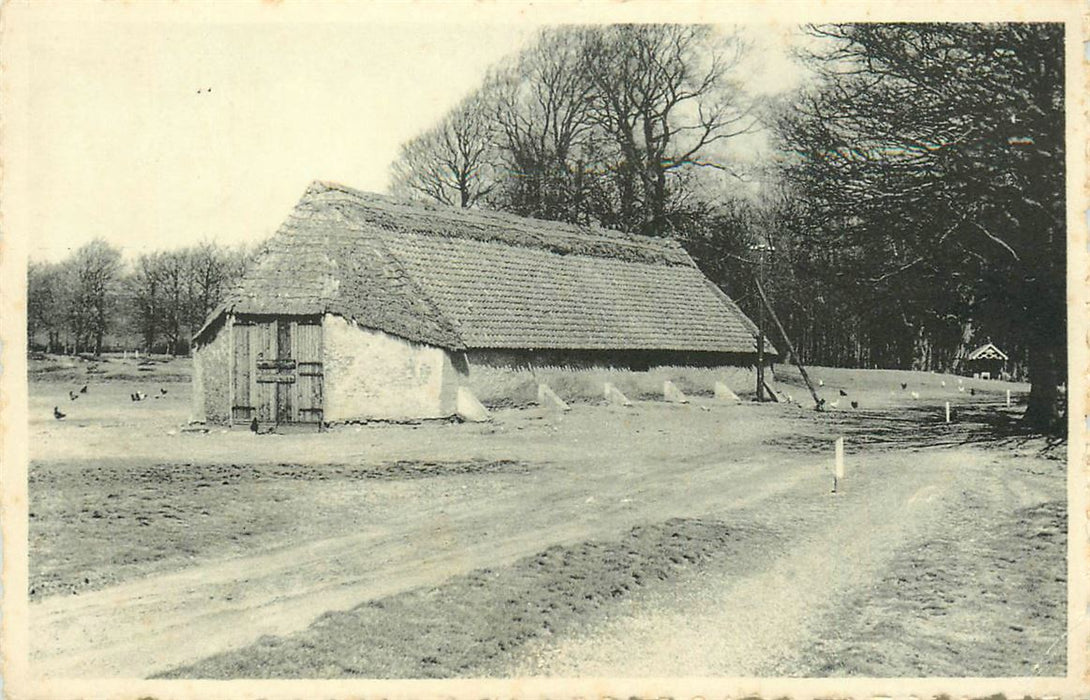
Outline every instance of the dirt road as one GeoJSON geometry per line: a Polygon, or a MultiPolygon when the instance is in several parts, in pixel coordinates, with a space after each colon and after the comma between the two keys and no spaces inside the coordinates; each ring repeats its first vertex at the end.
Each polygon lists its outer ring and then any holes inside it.
{"type": "MultiPolygon", "coordinates": [[[[537,645],[509,670],[514,675],[602,676],[749,676],[820,675],[836,669],[814,668],[809,652],[817,642],[839,633],[860,614],[853,602],[870,596],[874,588],[892,585],[882,579],[891,565],[945,530],[959,511],[978,500],[982,509],[1000,513],[1012,513],[1028,503],[1044,503],[1056,496],[1043,479],[1033,483],[1012,469],[1006,472],[1014,477],[1003,488],[983,477],[999,465],[995,457],[983,451],[948,454],[930,450],[926,454],[911,453],[870,465],[867,454],[856,456],[856,469],[837,496],[814,505],[812,496],[798,489],[778,497],[777,519],[784,516],[789,503],[797,534],[785,550],[762,562],[723,566],[672,588],[668,595],[651,596],[616,620],[558,643],[537,645]]],[[[949,627],[949,632],[965,634],[986,625],[987,616],[973,617],[972,601],[962,601],[967,619],[949,627]]],[[[889,640],[848,636],[857,654],[872,654],[889,640]]],[[[961,536],[984,540],[988,534],[983,520],[959,531],[961,536]]],[[[971,656],[957,675],[998,673],[1002,668],[974,667],[971,656]]],[[[1056,607],[1051,642],[1062,632],[1063,605],[1056,607]]],[[[899,582],[887,592],[896,597],[918,595],[899,582]]],[[[897,668],[870,668],[872,675],[896,675],[897,668]]],[[[952,595],[954,591],[926,590],[924,598],[952,595]]],[[[826,649],[843,664],[844,644],[838,649],[826,649]]],[[[911,635],[911,621],[890,614],[889,618],[906,624],[911,635]]],[[[940,567],[959,566],[957,561],[931,562],[940,567]]],[[[1022,615],[1013,607],[1006,614],[1022,615]]]]}
{"type": "Polygon", "coordinates": [[[575,542],[621,531],[639,522],[701,512],[719,505],[724,472],[741,493],[731,499],[740,506],[770,498],[809,476],[803,469],[786,471],[767,464],[726,464],[707,461],[679,480],[665,463],[628,463],[629,480],[606,474],[585,473],[578,465],[551,465],[509,489],[437,499],[358,533],[276,549],[271,552],[186,569],[76,596],[48,598],[32,609],[32,625],[41,651],[34,656],[35,667],[47,675],[78,676],[95,674],[142,676],[249,642],[264,634],[282,634],[303,628],[324,611],[343,608],[419,586],[436,585],[452,575],[483,567],[502,566],[554,544],[575,542]],[[693,489],[691,480],[711,476],[704,488],[693,489]]]}
{"type": "MultiPolygon", "coordinates": [[[[31,604],[32,671],[48,677],[148,676],[185,666],[184,676],[285,675],[302,663],[301,675],[708,675],[791,674],[815,668],[853,644],[884,641],[874,630],[890,612],[876,588],[924,598],[935,593],[926,581],[898,591],[898,567],[944,535],[985,542],[1001,535],[1050,545],[1017,567],[1050,571],[1063,585],[1063,532],[1045,543],[1037,520],[1023,533],[1003,528],[1028,509],[1064,499],[1063,464],[985,446],[925,449],[911,439],[890,443],[849,443],[849,476],[837,496],[830,493],[831,438],[868,421],[864,415],[844,421],[784,407],[719,405],[699,400],[685,407],[642,402],[633,411],[581,405],[568,414],[508,410],[492,425],[389,426],[263,439],[238,434],[162,435],[168,418],[125,438],[126,461],[108,461],[118,451],[109,426],[88,422],[79,462],[53,439],[31,475],[43,495],[76,482],[85,502],[77,509],[71,493],[39,498],[35,507],[51,519],[77,519],[80,523],[42,532],[39,556],[65,581],[82,571],[119,571],[110,537],[152,538],[157,531],[188,554],[164,551],[132,563],[122,578],[101,577],[102,587],[52,593],[31,604]],[[681,563],[655,583],[619,591],[592,610],[543,606],[544,631],[520,627],[507,644],[502,622],[484,632],[500,639],[499,650],[444,666],[442,654],[455,655],[467,601],[455,582],[478,570],[495,571],[501,604],[521,609],[535,593],[514,594],[503,578],[552,547],[602,541],[608,559],[630,547],[628,533],[676,520],[724,524],[723,554],[707,565],[681,563]],[[313,649],[315,620],[325,625],[319,638],[339,640],[353,662],[307,666],[298,649],[313,649]],[[152,504],[143,529],[119,526],[92,514],[137,496],[152,504]],[[446,645],[424,652],[414,647],[434,640],[381,635],[392,626],[409,626],[409,609],[431,628],[450,629],[446,645]],[[143,461],[161,459],[167,444],[190,459],[127,491],[143,461]],[[255,538],[241,546],[229,517],[231,508],[254,510],[255,538]],[[255,666],[253,645],[270,635],[281,640],[291,663],[267,654],[255,666]],[[392,459],[437,465],[404,480],[383,475],[392,459]],[[360,628],[357,605],[384,600],[388,609],[366,612],[397,622],[360,628]],[[257,481],[218,481],[224,462],[257,481]],[[457,461],[498,466],[483,473],[446,467],[457,461]],[[850,610],[869,610],[864,626],[849,632],[850,610]],[[152,516],[174,505],[172,531],[152,516]],[[830,623],[845,622],[839,645],[830,643],[830,623]],[[387,661],[360,659],[361,646],[386,655],[387,661]],[[177,506],[189,499],[207,506],[200,514],[177,506]],[[75,546],[64,536],[79,531],[75,546]]],[[[1031,600],[997,581],[994,617],[1021,629],[1010,639],[1040,661],[1057,627],[1031,600]]],[[[976,579],[949,586],[957,601],[948,634],[972,644],[981,590],[976,579]]],[[[924,564],[927,571],[991,566],[960,550],[924,564]]],[[[1062,613],[1063,591],[1053,585],[1045,600],[1062,613]]],[[[901,438],[918,437],[921,427],[901,426],[901,438]]],[[[41,432],[74,430],[42,422],[41,432]]]]}

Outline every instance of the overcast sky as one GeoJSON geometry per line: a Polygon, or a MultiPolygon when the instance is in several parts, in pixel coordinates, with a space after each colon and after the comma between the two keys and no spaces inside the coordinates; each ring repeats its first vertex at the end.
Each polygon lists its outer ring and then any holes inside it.
{"type": "MultiPolygon", "coordinates": [[[[533,37],[537,28],[524,24],[283,24],[76,22],[51,24],[34,32],[29,45],[30,220],[34,229],[28,252],[32,259],[57,260],[99,235],[123,249],[125,256],[212,240],[227,244],[259,241],[274,231],[312,179],[330,180],[365,190],[385,192],[389,165],[401,143],[436,122],[448,108],[479,84],[488,66],[515,52],[533,37]]],[[[761,90],[778,91],[796,79],[784,49],[792,29],[749,29],[758,48],[746,73],[761,90]]]]}

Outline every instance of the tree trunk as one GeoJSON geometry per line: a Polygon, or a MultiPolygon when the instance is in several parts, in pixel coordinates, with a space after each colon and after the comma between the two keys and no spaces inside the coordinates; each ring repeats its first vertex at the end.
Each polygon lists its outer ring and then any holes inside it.
{"type": "Polygon", "coordinates": [[[1035,342],[1029,347],[1029,376],[1031,383],[1031,389],[1023,421],[1026,426],[1036,431],[1049,434],[1064,434],[1066,427],[1066,399],[1061,401],[1058,386],[1066,381],[1066,352],[1054,344],[1035,342]]]}
{"type": "Polygon", "coordinates": [[[662,236],[665,232],[665,215],[666,181],[665,171],[659,166],[651,163],[646,169],[644,178],[645,186],[649,193],[649,200],[647,210],[647,217],[642,233],[649,236],[662,236]]]}

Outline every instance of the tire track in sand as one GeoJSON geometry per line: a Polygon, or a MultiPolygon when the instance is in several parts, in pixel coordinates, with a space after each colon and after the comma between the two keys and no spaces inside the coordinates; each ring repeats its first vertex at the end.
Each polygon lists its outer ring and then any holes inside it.
{"type": "Polygon", "coordinates": [[[421,531],[421,513],[367,532],[291,546],[275,551],[132,581],[78,596],[48,598],[31,606],[31,669],[34,675],[48,677],[143,677],[253,642],[262,635],[284,635],[305,628],[325,611],[343,609],[419,586],[438,585],[451,576],[484,567],[502,566],[554,544],[573,543],[686,511],[695,512],[710,508],[742,508],[773,499],[804,477],[804,471],[767,463],[755,464],[704,464],[704,468],[726,474],[742,494],[709,488],[695,490],[677,478],[669,464],[659,466],[640,484],[638,509],[624,503],[627,486],[612,476],[586,486],[598,493],[593,514],[586,513],[586,490],[568,484],[562,473],[550,483],[483,502],[474,500],[439,515],[443,527],[421,531]]]}
{"type": "MultiPolygon", "coordinates": [[[[586,634],[528,648],[511,674],[595,677],[750,676],[792,674],[784,664],[807,639],[825,611],[854,589],[874,583],[898,549],[923,538],[939,510],[954,507],[976,464],[987,460],[985,454],[963,449],[952,455],[930,450],[893,459],[887,455],[868,468],[865,454],[854,457],[857,465],[840,494],[815,493],[802,499],[835,499],[833,508],[813,510],[804,505],[798,511],[803,514],[788,530],[803,533],[787,553],[759,571],[718,571],[643,601],[630,613],[586,634]]],[[[768,514],[754,509],[754,519],[784,517],[784,511],[778,507],[768,514]]]]}

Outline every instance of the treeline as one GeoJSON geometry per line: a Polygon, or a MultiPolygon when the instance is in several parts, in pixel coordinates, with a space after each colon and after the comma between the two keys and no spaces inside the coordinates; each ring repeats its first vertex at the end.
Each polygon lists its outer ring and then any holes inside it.
{"type": "MultiPolygon", "coordinates": [[[[719,28],[688,25],[625,25],[548,29],[515,58],[493,70],[480,87],[430,129],[404,144],[390,174],[394,193],[458,206],[497,209],[522,215],[679,239],[708,276],[733,296],[751,317],[760,314],[753,279],[759,272],[803,362],[827,365],[951,370],[983,335],[1016,352],[1017,342],[996,325],[975,325],[969,315],[873,294],[861,294],[859,287],[878,275],[876,261],[850,262],[851,250],[834,239],[814,235],[830,229],[827,214],[802,205],[807,164],[796,156],[800,131],[821,119],[795,108],[803,93],[775,100],[753,97],[742,88],[739,71],[754,64],[744,38],[719,28]],[[752,165],[731,157],[730,144],[757,132],[781,148],[769,163],[752,165]],[[746,183],[761,182],[759,197],[746,183]]],[[[812,56],[808,70],[815,74],[826,68],[827,55],[812,56]]]]}
{"type": "Polygon", "coordinates": [[[754,64],[745,41],[730,32],[703,26],[649,25],[549,28],[428,131],[404,144],[390,174],[394,193],[466,207],[479,207],[678,239],[705,272],[755,318],[760,311],[753,280],[759,275],[803,361],[814,364],[946,371],[958,368],[966,353],[986,341],[996,342],[1013,359],[1009,369],[1034,383],[1028,420],[1043,427],[1060,425],[1056,386],[1066,380],[1063,26],[1013,24],[877,24],[812,26],[797,68],[806,78],[798,89],[772,100],[746,95],[738,73],[754,64]],[[774,146],[762,163],[748,166],[730,154],[741,137],[757,130],[774,146]]]}
{"type": "Polygon", "coordinates": [[[177,355],[189,353],[191,337],[239,278],[253,251],[247,248],[231,248],[207,243],[176,250],[143,254],[130,264],[124,263],[120,250],[99,238],[73,252],[67,259],[55,263],[31,262],[27,271],[27,316],[28,346],[49,352],[101,354],[104,349],[137,350],[177,355]]]}
{"type": "Polygon", "coordinates": [[[799,251],[794,266],[816,282],[815,290],[835,290],[872,353],[892,352],[949,366],[961,350],[991,338],[1024,369],[1033,385],[1025,420],[1038,428],[1063,430],[1063,403],[1057,387],[1067,380],[1064,29],[1058,24],[1005,23],[1001,24],[871,24],[810,27],[815,49],[807,59],[818,80],[784,101],[775,123],[785,158],[780,178],[791,203],[778,217],[780,235],[799,251]]]}
{"type": "Polygon", "coordinates": [[[566,27],[543,32],[535,43],[505,65],[493,70],[482,85],[431,129],[404,144],[391,172],[393,193],[465,207],[482,206],[529,216],[662,236],[683,228],[688,220],[704,210],[706,202],[696,195],[701,188],[721,189],[723,180],[736,176],[721,156],[726,143],[757,128],[756,103],[734,87],[746,46],[739,37],[700,25],[620,25],[603,27],[566,27]]]}

